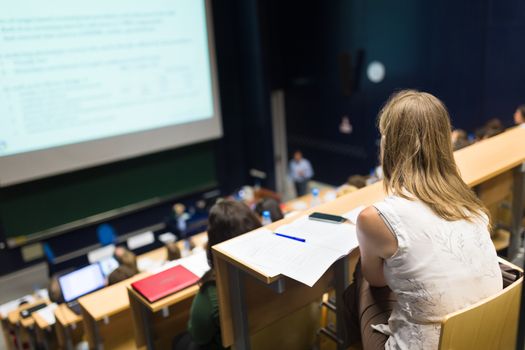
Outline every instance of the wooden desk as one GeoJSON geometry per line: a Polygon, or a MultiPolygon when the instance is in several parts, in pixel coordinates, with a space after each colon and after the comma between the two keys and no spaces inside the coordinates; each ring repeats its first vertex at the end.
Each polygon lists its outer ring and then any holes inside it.
{"type": "Polygon", "coordinates": [[[82,324],[82,317],[76,314],[65,304],[59,304],[54,312],[56,320],[55,327],[59,346],[64,349],[72,350],[76,344],[82,341],[84,334],[82,324]]]}
{"type": "MultiPolygon", "coordinates": [[[[249,337],[255,330],[260,329],[274,322],[284,315],[294,310],[333,287],[336,289],[337,304],[342,306],[341,291],[347,286],[349,270],[344,259],[335,263],[312,288],[306,286],[280,275],[276,276],[268,276],[253,266],[228,255],[219,244],[213,247],[218,289],[222,337],[224,347],[233,345],[236,350],[250,348],[249,337]],[[262,282],[268,289],[255,287],[262,282]]],[[[519,236],[521,216],[523,211],[524,185],[524,178],[521,166],[525,159],[525,129],[516,128],[502,134],[465,148],[455,153],[456,162],[464,180],[471,187],[479,184],[504,172],[514,169],[513,224],[513,244],[516,252],[521,242],[519,236]]],[[[376,183],[312,209],[306,210],[301,214],[305,215],[315,210],[333,214],[340,215],[361,205],[367,206],[383,199],[385,195],[381,183],[376,183]]],[[[337,317],[337,332],[340,339],[344,336],[340,313],[337,317]]],[[[274,229],[296,218],[296,217],[274,223],[268,227],[274,229]]],[[[340,343],[337,348],[344,349],[344,344],[340,343]]]]}
{"type": "MultiPolygon", "coordinates": [[[[305,210],[310,207],[312,203],[313,195],[310,193],[291,200],[285,203],[284,206],[283,212],[287,213],[294,211],[301,211],[305,210]]],[[[335,200],[336,194],[336,188],[321,188],[319,192],[319,199],[321,203],[325,201],[326,196],[333,192],[333,197],[335,200]]]]}
{"type": "Polygon", "coordinates": [[[13,326],[10,323],[7,316],[6,317],[2,317],[1,322],[2,332],[3,330],[4,341],[6,345],[8,350],[15,350],[14,339],[15,334],[15,330],[13,326]]]}
{"type": "Polygon", "coordinates": [[[50,350],[58,348],[58,341],[56,333],[56,329],[55,324],[50,325],[48,322],[37,313],[33,313],[33,318],[35,322],[36,337],[38,345],[45,350],[50,350]]]}
{"type": "MultiPolygon", "coordinates": [[[[135,349],[136,345],[135,338],[137,338],[136,332],[130,332],[130,326],[133,321],[132,311],[130,305],[127,288],[131,283],[151,275],[147,272],[143,272],[131,278],[100,290],[79,299],[80,304],[83,312],[84,326],[87,338],[90,348],[123,349],[135,349]]],[[[167,258],[167,250],[164,246],[138,256],[136,260],[145,259],[164,262],[167,258]]],[[[207,240],[207,234],[204,232],[193,236],[190,239],[193,244],[198,247],[204,247],[207,240]]],[[[183,242],[179,241],[180,248],[182,249],[183,242]]],[[[172,332],[167,332],[172,337],[172,332]]]]}
{"type": "Polygon", "coordinates": [[[135,334],[136,345],[138,349],[169,349],[173,338],[177,334],[186,331],[192,302],[199,289],[196,284],[181,291],[164,298],[154,303],[150,303],[138,293],[130,286],[127,287],[133,318],[133,323],[135,334]]]}
{"type": "Polygon", "coordinates": [[[48,304],[50,302],[46,300],[38,300],[32,303],[25,304],[14,310],[9,313],[7,318],[11,328],[13,329],[18,343],[18,347],[23,348],[23,347],[36,348],[36,338],[35,323],[32,316],[25,318],[21,318],[20,312],[28,309],[39,304],[44,303],[48,304]]]}
{"type": "Polygon", "coordinates": [[[90,294],[79,299],[79,303],[82,308],[84,327],[88,342],[91,349],[135,349],[135,334],[130,330],[131,316],[128,295],[126,287],[132,283],[149,275],[149,273],[141,273],[126,280],[107,287],[103,289],[90,294]]]}

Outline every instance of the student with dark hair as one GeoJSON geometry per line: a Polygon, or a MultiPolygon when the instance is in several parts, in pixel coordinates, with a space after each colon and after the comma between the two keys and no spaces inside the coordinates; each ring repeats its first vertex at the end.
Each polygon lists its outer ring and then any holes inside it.
{"type": "Polygon", "coordinates": [[[127,265],[120,265],[120,266],[110,273],[108,277],[108,285],[112,285],[125,280],[132,277],[138,272],[134,270],[134,269],[127,265]]]}
{"type": "Polygon", "coordinates": [[[367,177],[365,176],[359,175],[355,174],[357,175],[353,175],[348,178],[347,183],[348,185],[356,187],[358,189],[360,189],[366,186],[367,184],[367,177]]]}
{"type": "Polygon", "coordinates": [[[177,243],[175,242],[168,242],[170,243],[166,243],[167,255],[167,260],[170,261],[176,260],[181,258],[182,256],[181,251],[177,243]]]}
{"type": "Polygon", "coordinates": [[[275,199],[271,198],[265,198],[257,203],[254,210],[261,219],[262,221],[262,216],[264,211],[269,211],[272,222],[274,222],[283,219],[284,217],[279,204],[275,199]]]}
{"type": "Polygon", "coordinates": [[[484,126],[485,132],[484,139],[486,139],[497,135],[503,132],[504,130],[503,124],[499,118],[492,118],[486,122],[485,127],[484,126]]]}
{"type": "Polygon", "coordinates": [[[188,326],[188,333],[184,333],[174,338],[174,349],[178,350],[197,349],[223,349],[222,345],[217,294],[211,247],[222,242],[255,229],[261,227],[260,221],[255,214],[249,207],[242,203],[230,200],[225,200],[217,203],[211,208],[208,220],[208,241],[207,252],[208,262],[211,268],[202,278],[200,282],[200,288],[192,304],[188,326]]]}
{"type": "Polygon", "coordinates": [[[47,288],[50,301],[56,303],[63,303],[64,301],[60,285],[58,280],[59,276],[59,274],[55,274],[50,278],[49,283],[48,288],[47,288]]]}
{"type": "Polygon", "coordinates": [[[129,270],[134,271],[134,274],[138,273],[138,271],[136,255],[129,250],[125,248],[121,247],[117,247],[115,250],[114,255],[115,258],[118,262],[120,266],[127,266],[129,270]]]}
{"type": "Polygon", "coordinates": [[[516,125],[524,125],[525,123],[525,105],[522,105],[518,106],[514,114],[514,121],[516,125]]]}

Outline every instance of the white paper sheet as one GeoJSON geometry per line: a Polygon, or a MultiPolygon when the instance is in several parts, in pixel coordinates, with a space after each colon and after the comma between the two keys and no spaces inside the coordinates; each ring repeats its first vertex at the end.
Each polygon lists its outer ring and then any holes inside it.
{"type": "Polygon", "coordinates": [[[210,268],[207,261],[207,256],[205,251],[199,251],[187,257],[171,261],[168,262],[161,266],[157,266],[149,270],[147,270],[153,274],[161,272],[178,265],[182,265],[189,270],[199,277],[202,277],[210,268]]]}
{"type": "Polygon", "coordinates": [[[153,259],[147,258],[142,258],[137,260],[137,267],[140,272],[148,271],[152,272],[151,271],[159,268],[164,265],[164,261],[160,260],[153,259]]]}
{"type": "Polygon", "coordinates": [[[203,251],[196,252],[189,256],[181,259],[179,259],[180,264],[201,278],[210,268],[207,259],[206,251],[202,250],[203,251]]]}
{"type": "Polygon", "coordinates": [[[305,216],[290,224],[279,227],[276,232],[305,239],[305,243],[284,237],[278,236],[268,229],[259,229],[222,244],[222,249],[228,254],[246,263],[271,276],[282,274],[305,284],[311,287],[316,283],[335,261],[346,255],[353,249],[357,247],[357,240],[355,230],[355,225],[345,224],[333,224],[310,220],[305,216]]]}
{"type": "Polygon", "coordinates": [[[360,206],[342,215],[344,217],[354,224],[357,224],[357,219],[362,210],[365,209],[365,206],[360,206]]]}
{"type": "Polygon", "coordinates": [[[284,225],[276,229],[276,232],[296,237],[305,239],[307,243],[312,244],[318,247],[323,247],[334,250],[339,252],[341,256],[345,255],[357,246],[356,228],[355,225],[349,224],[330,223],[315,220],[311,220],[307,217],[302,217],[287,225],[284,225]]]}
{"type": "Polygon", "coordinates": [[[56,310],[57,305],[56,303],[53,303],[35,312],[41,316],[50,326],[55,324],[56,320],[54,314],[55,308],[56,310]]]}

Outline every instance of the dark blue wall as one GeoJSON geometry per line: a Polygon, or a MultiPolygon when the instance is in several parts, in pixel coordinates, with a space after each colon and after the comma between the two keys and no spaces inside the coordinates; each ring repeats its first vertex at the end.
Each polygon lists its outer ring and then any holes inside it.
{"type": "Polygon", "coordinates": [[[393,91],[404,88],[414,88],[431,92],[443,100],[449,109],[454,126],[472,131],[491,117],[500,117],[506,125],[512,124],[512,115],[517,105],[525,102],[525,72],[524,63],[525,5],[523,1],[504,1],[482,0],[455,1],[451,0],[427,2],[414,0],[398,2],[385,1],[345,0],[300,2],[273,0],[265,20],[275,26],[267,47],[272,54],[272,88],[285,88],[289,149],[301,148],[314,165],[318,179],[335,184],[343,182],[348,175],[355,173],[365,174],[377,163],[377,135],[375,124],[378,110],[393,91]],[[359,50],[364,52],[363,69],[357,71],[354,77],[357,87],[349,97],[343,93],[338,57],[342,52],[350,53],[355,69],[359,50]],[[377,85],[366,79],[366,67],[372,60],[379,60],[386,65],[386,79],[377,85]],[[353,135],[343,135],[337,130],[342,115],[348,115],[354,127],[353,135]]]}

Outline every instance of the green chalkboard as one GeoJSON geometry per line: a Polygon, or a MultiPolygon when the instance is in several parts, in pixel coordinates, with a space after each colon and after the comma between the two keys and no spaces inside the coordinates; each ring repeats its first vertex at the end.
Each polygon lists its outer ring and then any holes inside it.
{"type": "Polygon", "coordinates": [[[21,244],[31,237],[42,236],[42,232],[53,232],[58,227],[81,221],[103,213],[114,212],[137,204],[151,202],[197,191],[217,185],[213,152],[213,143],[208,142],[110,164],[0,189],[0,222],[4,234],[10,243],[21,244]]]}

